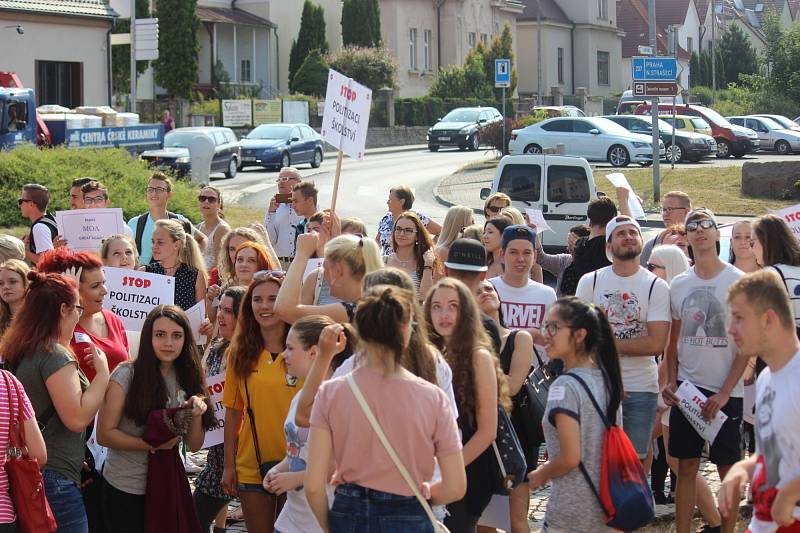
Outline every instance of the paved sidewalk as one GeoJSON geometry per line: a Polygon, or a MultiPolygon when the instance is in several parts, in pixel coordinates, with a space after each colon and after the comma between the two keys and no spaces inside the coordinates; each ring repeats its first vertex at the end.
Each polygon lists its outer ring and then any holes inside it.
{"type": "Polygon", "coordinates": [[[470,168],[462,170],[442,179],[434,188],[434,195],[437,201],[447,207],[455,205],[462,205],[472,208],[477,214],[482,214],[484,201],[480,199],[480,188],[491,188],[497,162],[492,161],[470,168]]]}

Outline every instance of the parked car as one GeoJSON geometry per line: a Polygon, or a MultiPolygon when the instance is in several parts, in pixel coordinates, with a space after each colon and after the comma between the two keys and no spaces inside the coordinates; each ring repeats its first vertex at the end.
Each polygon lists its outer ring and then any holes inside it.
{"type": "Polygon", "coordinates": [[[480,146],[480,140],[479,131],[488,125],[502,121],[502,116],[497,109],[490,107],[464,107],[454,109],[442,118],[428,130],[427,135],[428,147],[430,151],[437,151],[440,146],[457,146],[462,150],[478,150],[480,146]]]}
{"type": "MultiPolygon", "coordinates": [[[[697,105],[680,105],[674,106],[666,104],[659,104],[659,115],[671,113],[674,107],[676,113],[702,117],[711,125],[712,135],[717,143],[717,158],[726,158],[732,155],[737,158],[742,158],[745,154],[757,151],[761,145],[757,134],[752,130],[731,124],[722,115],[710,108],[697,105]]],[[[639,115],[650,115],[650,103],[646,103],[639,106],[635,112],[639,115]]]]}
{"type": "Polygon", "coordinates": [[[236,176],[240,160],[240,151],[236,136],[231,129],[222,127],[186,127],[173,129],[164,136],[164,149],[144,151],[140,157],[154,166],[171,168],[178,177],[184,177],[188,175],[191,169],[191,162],[189,150],[189,145],[194,138],[200,135],[205,135],[214,142],[215,149],[211,164],[211,172],[221,172],[230,179],[236,176]]]}
{"type": "Polygon", "coordinates": [[[530,111],[533,112],[543,110],[547,112],[548,118],[562,117],[582,117],[586,116],[582,109],[572,105],[552,106],[537,106],[532,107],[530,111]]]}
{"type": "MultiPolygon", "coordinates": [[[[623,92],[618,103],[615,114],[633,114],[637,106],[645,102],[642,96],[634,95],[632,90],[628,89],[623,92]]],[[[672,97],[660,97],[659,102],[663,104],[672,104],[672,97]]],[[[676,104],[683,104],[684,102],[682,96],[678,95],[676,98],[676,104]]]]}
{"type": "MultiPolygon", "coordinates": [[[[711,136],[685,131],[679,131],[663,120],[657,121],[659,136],[665,146],[666,158],[667,162],[698,161],[705,157],[716,154],[717,150],[716,142],[711,136]],[[675,143],[673,146],[673,130],[675,143]]],[[[652,134],[652,123],[650,118],[633,115],[610,115],[603,117],[616,123],[631,132],[651,136],[652,134]]]]}
{"type": "Polygon", "coordinates": [[[660,114],[659,118],[671,125],[675,126],[677,130],[692,132],[712,136],[712,129],[709,123],[702,117],[683,115],[674,115],[676,116],[660,114]]]}
{"type": "Polygon", "coordinates": [[[800,131],[800,125],[799,125],[787,117],[782,115],[768,114],[754,114],[749,116],[760,117],[764,117],[769,118],[776,122],[784,128],[791,130],[800,131]]]}
{"type": "MultiPolygon", "coordinates": [[[[565,155],[584,157],[591,161],[607,161],[616,167],[624,167],[631,163],[652,163],[652,139],[648,136],[632,133],[621,126],[605,118],[593,117],[583,117],[579,118],[563,117],[548,119],[522,129],[512,130],[509,151],[512,155],[542,153],[543,148],[554,148],[559,144],[565,144],[565,155]]],[[[664,156],[664,144],[659,140],[660,154],[664,156]]]]}
{"type": "Polygon", "coordinates": [[[266,168],[278,168],[306,163],[310,164],[312,168],[317,168],[322,164],[324,150],[321,136],[306,124],[292,124],[278,123],[260,125],[247,134],[239,143],[241,150],[241,160],[239,169],[249,166],[260,166],[266,168]]]}
{"type": "Polygon", "coordinates": [[[773,150],[779,154],[784,155],[789,154],[793,151],[800,150],[800,132],[795,131],[783,128],[781,125],[769,118],[764,117],[746,116],[732,116],[726,118],[733,124],[751,129],[756,132],[761,142],[761,149],[766,150],[773,150]]]}

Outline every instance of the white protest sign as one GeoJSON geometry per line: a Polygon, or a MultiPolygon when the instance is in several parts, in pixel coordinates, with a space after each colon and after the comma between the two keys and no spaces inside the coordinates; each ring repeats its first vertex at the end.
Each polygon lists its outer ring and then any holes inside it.
{"type": "Polygon", "coordinates": [[[525,211],[528,217],[530,223],[536,226],[536,233],[539,234],[545,231],[553,231],[546,221],[544,217],[543,211],[538,209],[526,208],[525,211]]]}
{"type": "Polygon", "coordinates": [[[197,345],[206,344],[206,336],[200,334],[200,328],[202,325],[203,321],[206,317],[205,308],[205,301],[201,300],[195,305],[185,311],[190,323],[191,328],[197,345]]]}
{"type": "Polygon", "coordinates": [[[99,252],[102,241],[108,235],[124,233],[125,224],[123,220],[122,208],[106,208],[104,209],[80,209],[56,212],[56,219],[59,234],[67,240],[69,248],[76,252],[99,252]]]}
{"type": "Polygon", "coordinates": [[[800,204],[783,209],[772,211],[772,213],[784,219],[789,226],[796,239],[800,240],[800,204]]]}
{"type": "Polygon", "coordinates": [[[363,160],[370,111],[372,91],[366,87],[330,68],[329,72],[321,132],[322,139],[329,144],[358,160],[363,160]]]}
{"type": "Polygon", "coordinates": [[[630,191],[628,199],[628,206],[634,219],[644,219],[645,215],[643,207],[633,189],[624,174],[620,173],[611,173],[606,175],[606,178],[611,182],[614,187],[623,187],[630,191]]]}
{"type": "Polygon", "coordinates": [[[221,373],[213,376],[206,379],[207,389],[207,396],[206,401],[209,409],[213,410],[217,423],[213,428],[206,431],[202,448],[204,449],[215,445],[222,444],[224,440],[224,425],[226,409],[222,406],[222,400],[225,384],[225,374],[221,373]]]}
{"type": "Polygon", "coordinates": [[[678,399],[678,407],[682,413],[692,426],[702,438],[712,445],[723,424],[728,417],[720,410],[710,422],[701,416],[701,411],[705,404],[707,397],[701,392],[690,382],[684,381],[678,388],[676,392],[678,399]]]}
{"type": "Polygon", "coordinates": [[[140,331],[149,312],[158,305],[174,303],[174,277],[120,268],[104,267],[106,282],[107,293],[104,299],[103,308],[112,311],[120,317],[126,330],[133,331],[140,331]]]}
{"type": "Polygon", "coordinates": [[[108,449],[97,442],[97,437],[98,415],[96,415],[94,421],[92,433],[86,443],[86,445],[93,457],[95,463],[94,467],[96,471],[101,472],[108,453],[108,449]]]}
{"type": "Polygon", "coordinates": [[[316,271],[317,269],[322,267],[324,259],[320,258],[312,258],[314,259],[309,259],[304,272],[303,279],[305,280],[311,273],[316,271]]]}

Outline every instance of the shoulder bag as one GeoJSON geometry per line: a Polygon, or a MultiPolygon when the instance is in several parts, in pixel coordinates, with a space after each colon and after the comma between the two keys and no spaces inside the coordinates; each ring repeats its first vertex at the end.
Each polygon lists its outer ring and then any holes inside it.
{"type": "Polygon", "coordinates": [[[247,401],[246,410],[253,436],[253,441],[256,457],[258,463],[260,476],[263,479],[271,468],[275,466],[278,462],[274,461],[262,462],[253,409],[252,409],[250,400],[249,391],[247,384],[247,378],[244,381],[247,401]]]}
{"type": "Polygon", "coordinates": [[[57,525],[53,514],[47,500],[42,476],[37,459],[30,457],[26,443],[24,426],[19,409],[14,411],[10,388],[14,387],[19,405],[23,394],[15,382],[11,380],[5,372],[1,372],[7,389],[7,398],[9,409],[9,439],[6,461],[4,465],[9,481],[9,493],[13,502],[17,517],[17,525],[19,533],[51,533],[56,531],[57,525]]]}
{"type": "Polygon", "coordinates": [[[371,410],[355,381],[352,373],[348,373],[346,378],[349,386],[358,402],[361,409],[387,452],[401,475],[416,497],[430,520],[436,533],[450,533],[445,525],[437,520],[429,503],[422,495],[409,473],[402,463],[399,457],[390,443],[371,410]]]}
{"type": "Polygon", "coordinates": [[[545,364],[534,344],[534,352],[538,365],[525,380],[519,396],[519,412],[529,445],[537,446],[545,442],[542,426],[542,422],[546,408],[550,385],[558,376],[558,372],[555,371],[550,363],[545,364]]]}

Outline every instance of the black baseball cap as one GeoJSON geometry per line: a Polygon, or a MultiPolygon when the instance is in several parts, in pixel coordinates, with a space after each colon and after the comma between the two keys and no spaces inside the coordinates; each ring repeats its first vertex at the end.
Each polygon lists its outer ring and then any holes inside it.
{"type": "Polygon", "coordinates": [[[486,249],[481,243],[475,240],[463,238],[455,240],[450,247],[448,255],[448,260],[444,263],[447,268],[452,270],[478,272],[483,272],[488,270],[487,264],[486,249]]]}

